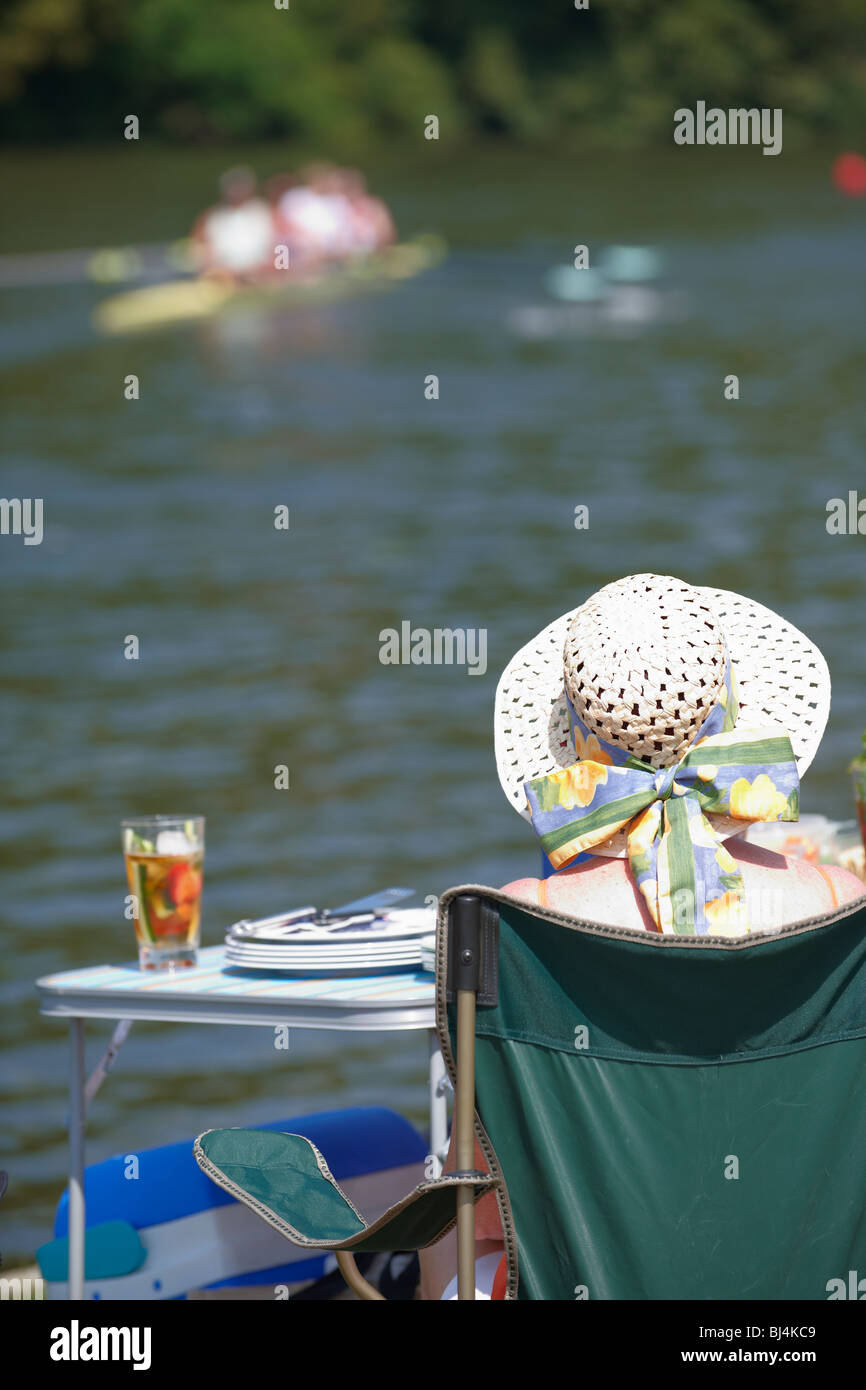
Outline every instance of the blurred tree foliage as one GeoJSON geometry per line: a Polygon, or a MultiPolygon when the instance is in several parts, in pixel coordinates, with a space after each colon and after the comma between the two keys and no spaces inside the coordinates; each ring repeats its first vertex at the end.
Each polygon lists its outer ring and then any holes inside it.
{"type": "Polygon", "coordinates": [[[286,11],[265,0],[7,0],[0,16],[0,130],[11,139],[103,138],[115,134],[130,111],[166,138],[203,139],[291,137],[306,145],[340,149],[383,137],[418,136],[425,114],[438,114],[443,142],[474,132],[501,134],[526,142],[563,138],[595,145],[629,145],[671,138],[673,109],[702,99],[717,105],[782,106],[787,121],[817,134],[858,136],[866,120],[866,0],[589,0],[589,9],[576,11],[571,0],[532,6],[521,0],[290,0],[286,11]]]}

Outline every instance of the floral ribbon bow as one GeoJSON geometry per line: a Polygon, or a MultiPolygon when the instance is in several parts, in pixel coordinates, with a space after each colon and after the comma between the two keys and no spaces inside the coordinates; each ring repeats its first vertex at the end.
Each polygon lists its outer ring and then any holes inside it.
{"type": "Polygon", "coordinates": [[[582,852],[607,840],[615,832],[627,826],[627,855],[632,872],[657,927],[662,933],[688,935],[744,935],[750,932],[742,874],[705,814],[711,812],[749,821],[796,821],[799,814],[799,777],[789,736],[771,728],[736,731],[738,707],[728,660],[726,678],[718,700],[678,764],[660,771],[590,732],[567,700],[578,763],[524,783],[534,829],[554,870],[568,865],[582,852]]]}

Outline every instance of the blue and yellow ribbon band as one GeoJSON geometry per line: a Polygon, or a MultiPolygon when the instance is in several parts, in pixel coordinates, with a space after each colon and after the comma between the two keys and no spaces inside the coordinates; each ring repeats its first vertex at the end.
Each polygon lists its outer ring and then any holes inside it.
{"type": "Polygon", "coordinates": [[[658,930],[674,935],[744,935],[750,931],[741,872],[707,817],[708,812],[748,821],[797,821],[799,814],[799,776],[789,737],[775,729],[736,730],[738,707],[728,660],[725,683],[718,700],[682,758],[675,766],[659,770],[590,732],[567,701],[578,762],[524,784],[532,821],[546,855],[555,870],[567,866],[581,853],[601,845],[619,830],[626,830],[629,867],[658,930]]]}

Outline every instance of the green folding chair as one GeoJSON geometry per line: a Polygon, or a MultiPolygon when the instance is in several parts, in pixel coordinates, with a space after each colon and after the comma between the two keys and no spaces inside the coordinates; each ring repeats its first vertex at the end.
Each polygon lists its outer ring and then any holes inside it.
{"type": "Polygon", "coordinates": [[[739,939],[663,936],[577,920],[545,908],[530,908],[491,888],[464,885],[441,897],[437,933],[437,1020],[444,1059],[455,1088],[457,1171],[426,1183],[369,1226],[332,1180],[323,1156],[302,1137],[249,1130],[209,1131],[196,1141],[196,1157],[206,1173],[298,1244],[334,1250],[345,1278],[362,1297],[381,1297],[356,1271],[352,1251],[421,1249],[458,1225],[458,1298],[474,1298],[474,1203],[485,1191],[497,1190],[508,1264],[506,1299],[629,1299],[650,1300],[824,1299],[866,1296],[866,899],[768,934],[739,939]],[[476,1136],[490,1171],[473,1170],[476,1136]]]}

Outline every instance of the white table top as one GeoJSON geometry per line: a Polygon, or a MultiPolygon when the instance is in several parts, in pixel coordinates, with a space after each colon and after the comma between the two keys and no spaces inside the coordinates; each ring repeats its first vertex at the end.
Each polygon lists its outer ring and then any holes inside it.
{"type": "Polygon", "coordinates": [[[55,1017],[123,1019],[253,1025],[286,1024],[308,1028],[385,1031],[434,1027],[435,1019],[435,977],[422,971],[355,977],[329,978],[303,978],[247,972],[225,966],[223,945],[199,950],[198,965],[175,972],[141,971],[135,961],[121,965],[103,965],[46,976],[38,981],[41,1014],[55,1017]]]}

